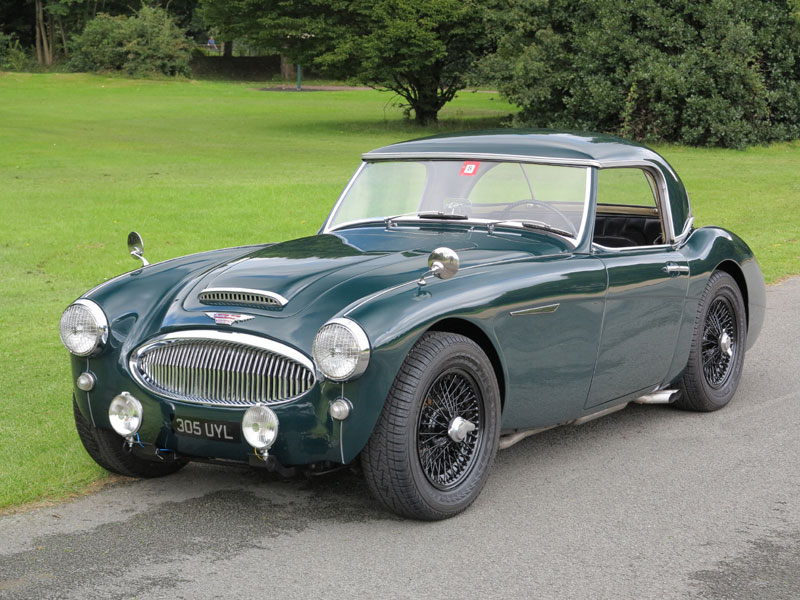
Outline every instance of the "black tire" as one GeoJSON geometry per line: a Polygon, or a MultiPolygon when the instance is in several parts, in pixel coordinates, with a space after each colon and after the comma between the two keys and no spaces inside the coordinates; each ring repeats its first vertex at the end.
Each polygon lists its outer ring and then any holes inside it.
{"type": "Polygon", "coordinates": [[[124,446],[124,439],[113,431],[92,427],[79,410],[76,402],[73,397],[73,411],[77,432],[86,451],[95,462],[106,470],[129,477],[144,478],[152,478],[165,476],[174,473],[183,467],[189,461],[181,460],[173,460],[161,463],[140,458],[136,456],[124,446]]]}
{"type": "Polygon", "coordinates": [[[675,405],[681,409],[705,412],[717,410],[727,405],[737,390],[744,361],[747,332],[745,309],[741,292],[735,280],[725,272],[715,271],[711,276],[700,300],[694,324],[692,342],[688,363],[679,385],[680,395],[675,405]]]}
{"type": "Polygon", "coordinates": [[[498,446],[500,426],[500,394],[494,371],[488,358],[477,344],[464,336],[443,332],[430,332],[423,335],[407,356],[390,390],[378,422],[362,454],[362,465],[365,478],[372,493],[384,506],[402,516],[423,520],[439,520],[451,517],[463,511],[477,498],[485,483],[498,446]],[[465,420],[476,428],[468,432],[469,425],[448,435],[448,430],[465,420]]]}

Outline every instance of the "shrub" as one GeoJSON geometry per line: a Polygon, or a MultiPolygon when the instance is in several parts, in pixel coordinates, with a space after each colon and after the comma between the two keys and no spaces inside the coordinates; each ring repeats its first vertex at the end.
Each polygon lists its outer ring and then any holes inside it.
{"type": "Polygon", "coordinates": [[[0,31],[0,70],[5,71],[20,71],[25,69],[29,61],[29,56],[21,46],[19,41],[14,34],[6,34],[0,31]]]}
{"type": "Polygon", "coordinates": [[[800,137],[800,35],[790,5],[784,0],[595,0],[591,2],[522,0],[491,26],[498,32],[498,52],[484,60],[484,72],[490,72],[499,88],[522,109],[514,121],[517,125],[598,130],[646,140],[673,141],[687,144],[736,147],[800,137]]]}
{"type": "Polygon", "coordinates": [[[87,24],[82,33],[72,40],[72,56],[68,66],[75,71],[120,71],[128,75],[137,76],[158,73],[169,75],[189,75],[190,47],[182,30],[174,23],[163,9],[144,5],[131,17],[101,14],[87,24]]]}

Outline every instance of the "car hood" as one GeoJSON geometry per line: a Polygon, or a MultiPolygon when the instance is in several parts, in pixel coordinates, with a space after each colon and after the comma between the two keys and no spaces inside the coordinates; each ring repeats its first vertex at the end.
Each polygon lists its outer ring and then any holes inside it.
{"type": "Polygon", "coordinates": [[[370,228],[342,233],[317,235],[259,248],[243,257],[218,265],[192,284],[183,296],[182,304],[184,311],[234,310],[237,304],[213,306],[199,301],[198,294],[207,289],[243,289],[267,292],[283,297],[287,302],[281,309],[254,309],[242,305],[243,310],[277,318],[293,315],[324,303],[327,313],[333,314],[354,301],[386,288],[418,279],[427,269],[428,256],[433,249],[444,245],[459,253],[461,270],[500,261],[529,258],[540,255],[562,253],[566,249],[561,241],[549,237],[511,234],[491,235],[485,232],[438,230],[411,228],[407,231],[387,231],[383,229],[370,228]]]}

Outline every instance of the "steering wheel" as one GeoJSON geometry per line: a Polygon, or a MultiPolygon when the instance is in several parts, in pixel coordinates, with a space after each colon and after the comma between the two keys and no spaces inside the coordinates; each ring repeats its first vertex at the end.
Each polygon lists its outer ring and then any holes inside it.
{"type": "Polygon", "coordinates": [[[519,201],[513,202],[506,206],[501,212],[502,218],[507,218],[507,214],[517,207],[525,205],[529,206],[540,207],[555,213],[567,227],[563,228],[570,232],[577,237],[577,232],[570,219],[559,210],[550,204],[545,202],[533,199],[525,199],[519,201]]]}

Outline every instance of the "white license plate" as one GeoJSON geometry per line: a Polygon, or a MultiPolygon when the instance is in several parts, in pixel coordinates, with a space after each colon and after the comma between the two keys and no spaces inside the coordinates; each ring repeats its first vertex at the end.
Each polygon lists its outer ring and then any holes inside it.
{"type": "Polygon", "coordinates": [[[188,418],[175,415],[172,420],[172,429],[175,434],[180,435],[216,441],[239,443],[241,439],[241,424],[233,422],[188,418]]]}

